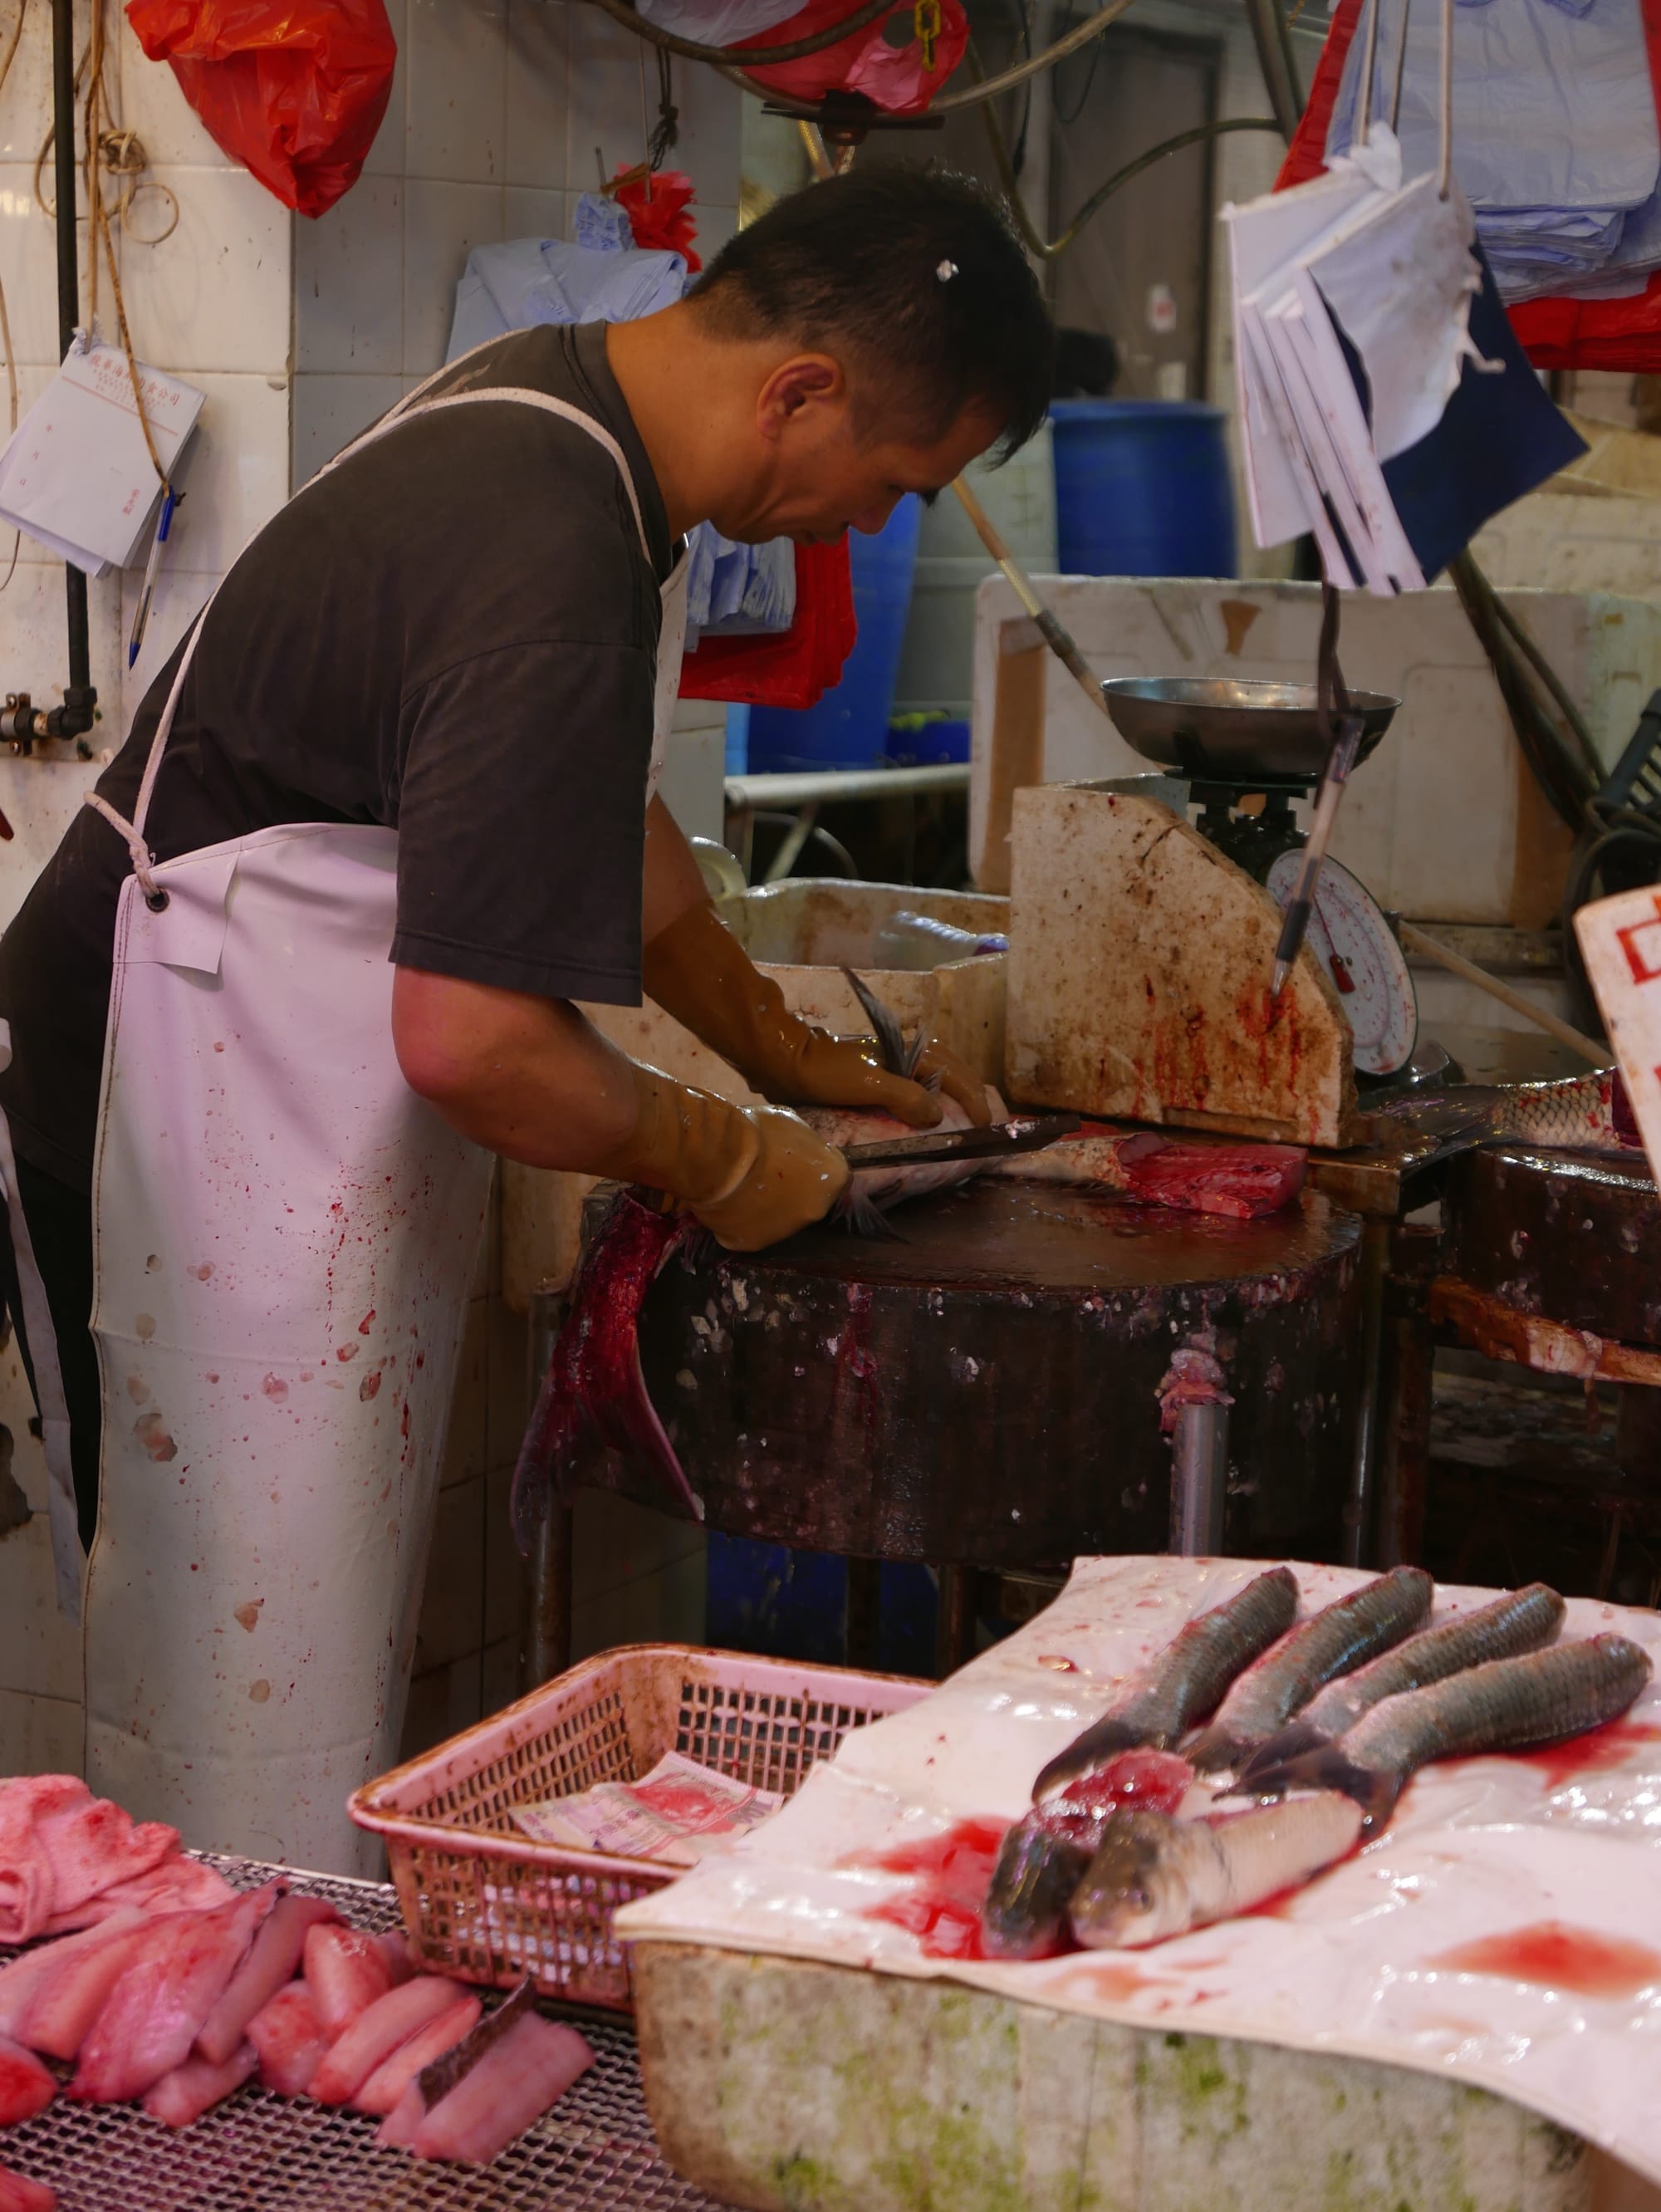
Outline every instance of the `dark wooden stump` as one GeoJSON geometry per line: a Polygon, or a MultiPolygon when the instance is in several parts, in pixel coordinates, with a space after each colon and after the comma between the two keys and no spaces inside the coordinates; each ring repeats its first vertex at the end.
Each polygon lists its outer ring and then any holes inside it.
{"type": "Polygon", "coordinates": [[[1466,1153],[1450,1170],[1444,1205],[1446,1273],[1511,1309],[1637,1346],[1661,1346],[1661,1196],[1643,1164],[1563,1154],[1520,1146],[1498,1145],[1466,1153]]]}
{"type": "MultiPolygon", "coordinates": [[[[1212,1332],[1232,1396],[1226,1548],[1237,1555],[1337,1557],[1359,1385],[1358,1221],[1315,1194],[1279,1217],[1245,1223],[1184,1215],[1099,1195],[991,1179],[898,1214],[899,1239],[876,1244],[819,1229],[763,1254],[669,1267],[650,1292],[640,1332],[646,1381],[715,1530],[858,1557],[1014,1568],[1065,1562],[1082,1551],[1163,1551],[1169,1532],[1171,1454],[1157,1396],[1177,1349],[1212,1332]]],[[[593,1476],[659,1504],[611,1460],[593,1476]]]]}

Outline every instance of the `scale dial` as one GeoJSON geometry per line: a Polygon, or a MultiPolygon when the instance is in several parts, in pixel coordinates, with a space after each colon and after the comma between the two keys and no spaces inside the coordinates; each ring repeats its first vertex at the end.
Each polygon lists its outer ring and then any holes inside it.
{"type": "MultiPolygon", "coordinates": [[[[1306,941],[1332,981],[1352,1029],[1354,1064],[1360,1072],[1376,1076],[1390,1076],[1408,1064],[1415,1049],[1418,1024],[1416,994],[1406,959],[1379,905],[1360,881],[1339,863],[1329,858],[1323,864],[1314,893],[1306,941]]],[[[1294,896],[1302,866],[1302,851],[1294,848],[1281,854],[1265,873],[1264,884],[1283,912],[1294,896]]]]}

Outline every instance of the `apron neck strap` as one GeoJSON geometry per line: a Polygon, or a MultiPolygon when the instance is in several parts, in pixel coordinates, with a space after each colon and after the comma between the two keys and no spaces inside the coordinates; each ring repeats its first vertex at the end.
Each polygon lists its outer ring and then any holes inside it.
{"type": "MultiPolygon", "coordinates": [[[[584,431],[611,457],[621,478],[648,566],[654,565],[637,488],[625,453],[617,440],[595,419],[574,405],[530,388],[495,386],[424,398],[430,386],[454,368],[452,363],[399,402],[389,413],[350,442],[317,474],[325,475],[352,454],[421,414],[478,404],[512,404],[534,406],[557,416],[584,431]]],[[[155,858],[144,838],[148,813],[185,684],[209,612],[221,586],[217,586],[197,616],[157,723],[130,823],[95,791],[86,792],[83,800],[121,834],[131,854],[134,872],[148,905],[155,911],[165,909],[169,898],[155,875],[155,858]]]]}

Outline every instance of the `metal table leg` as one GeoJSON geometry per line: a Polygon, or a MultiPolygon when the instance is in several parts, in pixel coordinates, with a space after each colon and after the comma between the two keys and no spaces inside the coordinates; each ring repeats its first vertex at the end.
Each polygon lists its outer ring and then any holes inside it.
{"type": "MultiPolygon", "coordinates": [[[[570,1664],[572,1635],[573,1514],[555,1498],[539,1530],[524,1568],[518,1672],[521,1695],[563,1673],[570,1664]]],[[[564,1292],[541,1287],[531,1295],[528,1343],[529,1401],[535,1404],[565,1310],[564,1292]]]]}
{"type": "Polygon", "coordinates": [[[1214,1558],[1222,1552],[1227,1487],[1228,1408],[1220,1401],[1185,1406],[1178,1413],[1173,1440],[1173,1455],[1169,1550],[1174,1554],[1214,1558]]]}

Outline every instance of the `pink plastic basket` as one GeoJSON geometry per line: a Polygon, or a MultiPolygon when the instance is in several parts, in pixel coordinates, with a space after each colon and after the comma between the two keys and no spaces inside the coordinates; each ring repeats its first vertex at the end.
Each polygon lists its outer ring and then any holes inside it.
{"type": "Polygon", "coordinates": [[[813,1765],[832,1754],[849,1731],[915,1703],[932,1686],[921,1681],[671,1644],[621,1647],[593,1657],[494,1716],[357,1791],[349,1803],[353,1820],[385,1839],[405,1923],[427,1960],[438,1970],[482,1984],[510,1986],[529,1972],[546,1996],[624,2011],[633,2008],[628,1956],[611,1928],[616,1908],[672,1881],[676,1870],[662,1863],[532,1841],[512,1825],[512,1807],[579,1791],[603,1780],[639,1780],[670,1749],[768,1791],[792,1795],[813,1765]]]}

